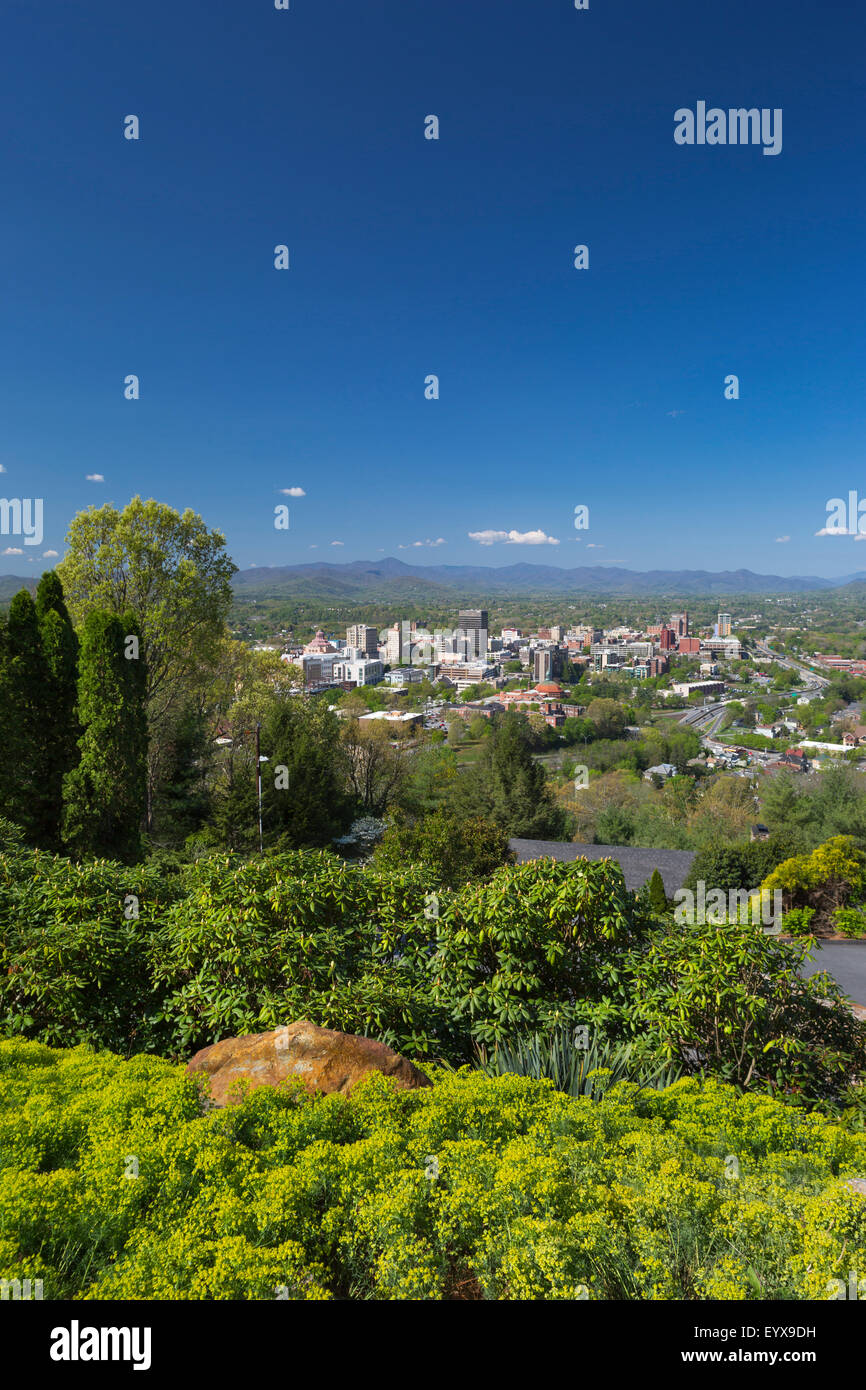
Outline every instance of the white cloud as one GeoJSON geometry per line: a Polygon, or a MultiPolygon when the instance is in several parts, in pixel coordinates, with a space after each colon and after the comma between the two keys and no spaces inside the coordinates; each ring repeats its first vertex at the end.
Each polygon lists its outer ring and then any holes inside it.
{"type": "Polygon", "coordinates": [[[336,546],[340,547],[345,546],[343,542],[339,540],[334,540],[330,543],[332,546],[336,546]]]}
{"type": "MultiPolygon", "coordinates": [[[[446,543],[444,538],[440,537],[436,539],[427,538],[423,540],[417,540],[411,544],[411,548],[430,547],[436,547],[446,543]]],[[[404,549],[410,548],[410,546],[401,544],[397,547],[404,549]]]]}
{"type": "Polygon", "coordinates": [[[311,544],[310,544],[308,548],[315,549],[313,548],[318,548],[318,545],[315,543],[311,544]]]}
{"type": "Polygon", "coordinates": [[[293,487],[283,488],[279,490],[282,495],[287,495],[293,497],[302,497],[306,495],[305,491],[302,487],[293,487]]]}
{"type": "Polygon", "coordinates": [[[481,531],[468,533],[470,539],[477,541],[480,545],[489,546],[498,542],[521,545],[541,545],[545,544],[556,545],[560,543],[558,539],[548,535],[542,530],[520,532],[514,529],[507,531],[493,530],[489,529],[481,531]]]}
{"type": "Polygon", "coordinates": [[[5,473],[6,469],[4,465],[0,464],[0,473],[5,473]]]}
{"type": "Polygon", "coordinates": [[[8,547],[2,551],[2,555],[22,555],[24,549],[12,547],[8,547]]]}
{"type": "Polygon", "coordinates": [[[605,548],[603,544],[591,542],[587,542],[587,548],[605,548]]]}
{"type": "Polygon", "coordinates": [[[685,413],[684,410],[678,409],[666,412],[669,417],[675,418],[685,413]]]}
{"type": "Polygon", "coordinates": [[[825,527],[814,533],[817,536],[845,536],[851,533],[845,528],[837,528],[825,527]]]}
{"type": "Polygon", "coordinates": [[[790,541],[791,537],[787,535],[776,537],[776,543],[786,543],[790,541]]]}
{"type": "Polygon", "coordinates": [[[86,475],[86,481],[95,482],[104,482],[105,480],[104,475],[97,473],[86,475]]]}
{"type": "Polygon", "coordinates": [[[53,549],[49,549],[42,553],[42,558],[54,558],[58,556],[58,552],[53,549]]]}

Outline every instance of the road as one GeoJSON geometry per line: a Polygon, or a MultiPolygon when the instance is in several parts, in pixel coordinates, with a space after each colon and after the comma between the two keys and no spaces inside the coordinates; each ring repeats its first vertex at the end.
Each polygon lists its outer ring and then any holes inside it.
{"type": "Polygon", "coordinates": [[[767,643],[758,641],[756,645],[758,652],[763,656],[771,658],[779,664],[798,671],[806,683],[803,693],[820,690],[829,686],[830,682],[829,678],[820,675],[803,666],[796,661],[782,656],[771,649],[767,643]]]}
{"type": "Polygon", "coordinates": [[[841,988],[857,1005],[866,1006],[866,941],[846,941],[842,942],[827,942],[815,949],[813,960],[804,962],[801,973],[807,978],[819,971],[825,970],[834,978],[841,988]]]}

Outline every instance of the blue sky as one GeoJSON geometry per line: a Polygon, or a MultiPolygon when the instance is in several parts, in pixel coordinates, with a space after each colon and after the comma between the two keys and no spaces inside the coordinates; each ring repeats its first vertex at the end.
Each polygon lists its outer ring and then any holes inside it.
{"type": "Polygon", "coordinates": [[[866,568],[866,551],[850,537],[819,537],[829,498],[866,490],[864,439],[862,30],[855,8],[747,0],[716,6],[600,0],[577,12],[571,0],[293,0],[287,13],[265,0],[60,4],[6,0],[0,31],[3,217],[0,223],[0,458],[3,496],[44,498],[43,546],[0,537],[2,573],[24,573],[50,564],[76,509],[141,494],[195,510],[224,532],[239,566],[398,556],[417,563],[620,563],[632,568],[750,568],[765,573],[842,575],[866,568]],[[783,109],[783,148],[676,145],[673,112],[697,104],[783,109]],[[542,533],[560,544],[478,543],[483,533],[542,533]],[[291,269],[274,270],[274,245],[289,245],[291,269]],[[290,530],[274,530],[274,506],[290,505],[290,530]],[[589,506],[590,530],[573,530],[574,505],[589,506]],[[574,270],[572,247],[589,245],[590,269],[574,270]],[[124,400],[126,374],[140,376],[141,400],[124,400]],[[140,140],[123,139],[125,115],[140,116],[140,140]],[[424,140],[426,115],[440,117],[440,140],[424,140]],[[425,377],[439,375],[440,400],[424,400],[425,377]],[[727,374],[739,376],[740,400],[723,398],[727,374]]]}

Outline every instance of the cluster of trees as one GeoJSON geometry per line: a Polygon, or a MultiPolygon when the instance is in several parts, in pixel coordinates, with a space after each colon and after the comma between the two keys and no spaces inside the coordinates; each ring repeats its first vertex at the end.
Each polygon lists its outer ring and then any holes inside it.
{"type": "Polygon", "coordinates": [[[76,634],[58,575],[52,571],[42,575],[34,601],[27,589],[14,596],[7,617],[0,621],[0,732],[4,753],[0,769],[0,807],[5,816],[20,826],[31,844],[55,852],[63,846],[76,853],[102,853],[127,862],[138,857],[145,796],[147,737],[144,697],[147,674],[139,626],[131,611],[118,615],[93,608],[76,634]]]}

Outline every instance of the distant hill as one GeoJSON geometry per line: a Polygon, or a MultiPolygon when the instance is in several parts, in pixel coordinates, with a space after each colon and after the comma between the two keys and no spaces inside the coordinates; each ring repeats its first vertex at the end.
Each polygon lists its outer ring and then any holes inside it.
{"type": "Polygon", "coordinates": [[[28,589],[31,594],[35,596],[38,583],[38,576],[29,576],[23,577],[11,575],[0,576],[0,605],[7,605],[16,592],[24,588],[28,589]]]}
{"type": "Polygon", "coordinates": [[[523,594],[585,594],[631,596],[656,595],[711,596],[825,591],[866,582],[864,573],[833,579],[810,576],[785,577],[759,574],[743,569],[716,573],[700,570],[657,570],[641,572],[610,566],[586,566],[569,569],[549,565],[520,563],[502,567],[442,565],[416,566],[391,557],[376,561],[359,561],[337,564],[322,562],[281,567],[248,569],[235,575],[234,586],[238,597],[306,597],[363,598],[378,594],[407,598],[417,596],[431,599],[456,591],[493,597],[523,594]]]}

